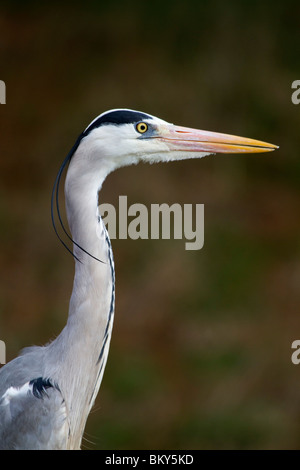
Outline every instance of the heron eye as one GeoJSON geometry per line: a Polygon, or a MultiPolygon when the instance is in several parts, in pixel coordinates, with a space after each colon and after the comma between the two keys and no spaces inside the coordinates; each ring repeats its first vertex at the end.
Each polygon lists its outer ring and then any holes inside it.
{"type": "Polygon", "coordinates": [[[139,122],[138,124],[137,122],[136,128],[137,132],[141,133],[141,134],[145,133],[148,129],[148,125],[144,122],[139,122]]]}

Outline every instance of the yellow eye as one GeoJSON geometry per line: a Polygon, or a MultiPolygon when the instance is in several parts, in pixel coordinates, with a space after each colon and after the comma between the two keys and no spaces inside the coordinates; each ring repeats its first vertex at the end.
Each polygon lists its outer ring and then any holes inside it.
{"type": "Polygon", "coordinates": [[[144,122],[139,122],[138,124],[137,122],[136,128],[137,132],[141,133],[141,134],[145,133],[148,129],[148,125],[144,122]]]}

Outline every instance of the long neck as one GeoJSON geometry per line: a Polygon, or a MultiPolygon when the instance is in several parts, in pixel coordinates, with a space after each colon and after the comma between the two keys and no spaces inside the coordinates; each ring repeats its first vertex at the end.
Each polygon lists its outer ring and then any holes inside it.
{"type": "Polygon", "coordinates": [[[65,190],[67,216],[74,244],[75,266],[75,274],[72,295],[70,300],[69,315],[66,327],[54,342],[50,345],[57,362],[57,375],[69,412],[71,434],[75,434],[71,447],[76,448],[80,446],[81,437],[88,414],[97,394],[102,378],[107,358],[113,323],[114,307],[114,270],[113,257],[109,237],[98,211],[98,192],[108,171],[103,169],[103,175],[98,173],[96,179],[94,175],[82,172],[76,162],[71,162],[66,179],[65,190]]]}

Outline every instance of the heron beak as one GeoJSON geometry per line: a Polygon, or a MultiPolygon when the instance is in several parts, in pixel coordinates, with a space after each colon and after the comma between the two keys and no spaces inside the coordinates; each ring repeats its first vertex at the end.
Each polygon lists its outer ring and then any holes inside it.
{"type": "Polygon", "coordinates": [[[177,126],[169,125],[159,129],[159,134],[158,138],[168,145],[171,150],[189,152],[226,153],[256,153],[273,151],[279,147],[272,144],[257,140],[231,135],[177,126]]]}

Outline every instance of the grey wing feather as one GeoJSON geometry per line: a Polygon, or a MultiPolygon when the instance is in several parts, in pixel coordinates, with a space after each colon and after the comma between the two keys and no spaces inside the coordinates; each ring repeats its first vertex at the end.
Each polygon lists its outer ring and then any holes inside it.
{"type": "Polygon", "coordinates": [[[27,351],[1,369],[0,374],[0,449],[40,450],[45,449],[67,449],[68,427],[66,406],[58,385],[52,383],[50,378],[43,378],[43,348],[35,348],[27,351]],[[29,354],[32,358],[30,370],[26,370],[29,354]]]}

